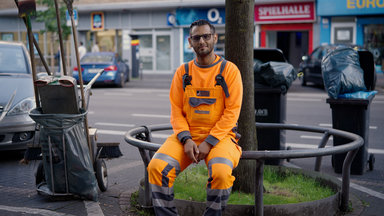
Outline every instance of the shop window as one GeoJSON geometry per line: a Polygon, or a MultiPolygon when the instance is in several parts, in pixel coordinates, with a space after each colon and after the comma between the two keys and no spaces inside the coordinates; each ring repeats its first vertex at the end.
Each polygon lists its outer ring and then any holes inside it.
{"type": "Polygon", "coordinates": [[[349,44],[353,43],[353,27],[335,27],[334,30],[334,42],[337,44],[349,44]]]}
{"type": "Polygon", "coordinates": [[[15,41],[14,33],[2,33],[1,36],[1,40],[4,41],[15,41]]]}
{"type": "Polygon", "coordinates": [[[150,34],[146,35],[140,35],[138,36],[140,43],[139,47],[140,57],[140,61],[142,62],[143,70],[153,70],[153,46],[152,35],[150,34]]]}
{"type": "Polygon", "coordinates": [[[364,44],[368,50],[370,50],[373,54],[377,72],[383,72],[384,70],[384,24],[372,24],[364,26],[364,44]]]}

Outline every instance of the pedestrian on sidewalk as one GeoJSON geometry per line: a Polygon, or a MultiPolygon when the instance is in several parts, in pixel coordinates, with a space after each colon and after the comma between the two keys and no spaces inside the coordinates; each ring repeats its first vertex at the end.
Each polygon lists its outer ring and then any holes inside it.
{"type": "Polygon", "coordinates": [[[100,50],[99,49],[98,42],[94,42],[96,43],[92,46],[91,52],[99,52],[100,50]]]}
{"type": "Polygon", "coordinates": [[[207,205],[204,215],[220,215],[228,200],[235,178],[232,174],[232,170],[238,165],[241,154],[241,148],[237,143],[239,136],[236,131],[236,127],[242,103],[243,86],[240,72],[235,65],[214,53],[214,47],[218,39],[214,26],[205,20],[197,20],[190,25],[190,35],[188,39],[190,45],[194,50],[197,58],[180,66],[174,75],[170,89],[171,119],[174,134],[169,137],[156,153],[148,166],[149,181],[152,191],[152,201],[156,215],[178,215],[177,210],[174,205],[173,183],[178,174],[188,167],[192,163],[198,163],[203,159],[208,169],[207,196],[207,205]]]}
{"type": "Polygon", "coordinates": [[[84,42],[80,42],[80,47],[79,45],[78,50],[80,61],[81,59],[87,52],[86,48],[83,43],[84,42]]]}

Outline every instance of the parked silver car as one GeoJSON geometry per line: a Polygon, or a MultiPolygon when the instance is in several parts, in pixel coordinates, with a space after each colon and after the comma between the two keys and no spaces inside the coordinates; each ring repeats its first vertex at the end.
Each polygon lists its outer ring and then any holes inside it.
{"type": "Polygon", "coordinates": [[[26,145],[33,140],[35,128],[35,123],[29,116],[29,111],[35,107],[34,89],[33,88],[31,64],[30,65],[29,55],[25,47],[22,43],[0,41],[0,150],[17,150],[26,149],[26,145]]]}

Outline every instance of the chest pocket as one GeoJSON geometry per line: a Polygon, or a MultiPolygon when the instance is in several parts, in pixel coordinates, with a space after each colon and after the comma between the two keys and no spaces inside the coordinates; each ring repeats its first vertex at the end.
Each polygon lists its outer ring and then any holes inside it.
{"type": "Polygon", "coordinates": [[[186,114],[188,122],[189,122],[190,126],[213,126],[219,119],[222,114],[224,106],[224,99],[221,87],[218,86],[210,88],[195,88],[191,86],[187,86],[185,90],[187,96],[185,98],[184,105],[184,110],[186,114]],[[198,96],[197,92],[202,92],[200,91],[209,92],[209,96],[198,96]]]}

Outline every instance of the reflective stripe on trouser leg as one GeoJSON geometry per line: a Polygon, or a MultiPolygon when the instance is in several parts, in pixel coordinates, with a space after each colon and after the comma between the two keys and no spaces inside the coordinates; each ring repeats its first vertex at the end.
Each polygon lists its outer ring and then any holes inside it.
{"type": "Polygon", "coordinates": [[[150,176],[150,183],[152,191],[152,200],[154,208],[156,215],[165,216],[174,215],[178,215],[175,207],[173,201],[174,197],[173,186],[173,179],[171,182],[172,186],[170,183],[169,175],[172,170],[174,170],[174,173],[171,178],[175,178],[180,172],[180,166],[177,160],[165,154],[161,153],[156,153],[152,159],[148,167],[148,172],[150,176]]]}
{"type": "Polygon", "coordinates": [[[234,178],[232,175],[233,163],[229,159],[221,157],[216,157],[211,159],[208,163],[208,167],[209,177],[207,185],[207,207],[204,213],[207,216],[211,216],[215,215],[220,216],[222,212],[226,206],[231,191],[234,178]]]}

